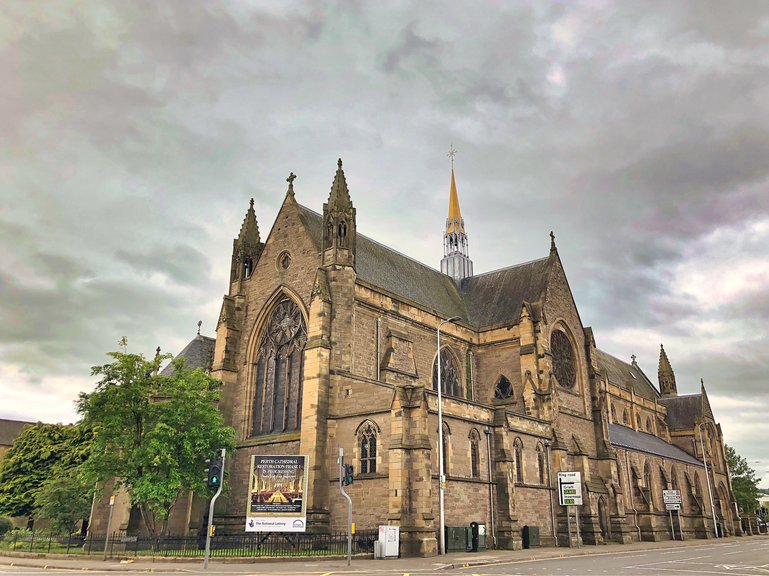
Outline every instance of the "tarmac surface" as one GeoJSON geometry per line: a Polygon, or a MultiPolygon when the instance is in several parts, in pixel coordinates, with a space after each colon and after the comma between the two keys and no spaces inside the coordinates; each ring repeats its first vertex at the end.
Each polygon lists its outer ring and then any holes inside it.
{"type": "Polygon", "coordinates": [[[568,548],[534,548],[526,550],[492,550],[475,553],[454,553],[426,558],[399,558],[375,560],[369,556],[353,558],[349,567],[346,558],[322,558],[312,557],[271,559],[267,558],[211,558],[206,573],[201,559],[177,558],[111,558],[104,560],[99,556],[85,557],[78,555],[56,555],[4,552],[0,556],[0,574],[13,574],[16,567],[19,574],[67,571],[110,573],[201,574],[205,573],[229,575],[250,574],[315,574],[319,575],[364,573],[396,573],[401,574],[447,572],[479,566],[488,566],[537,560],[542,561],[562,558],[622,554],[636,551],[647,553],[655,550],[666,551],[688,547],[705,547],[720,544],[754,542],[769,543],[769,535],[757,535],[738,538],[633,543],[624,545],[614,544],[568,548]]]}

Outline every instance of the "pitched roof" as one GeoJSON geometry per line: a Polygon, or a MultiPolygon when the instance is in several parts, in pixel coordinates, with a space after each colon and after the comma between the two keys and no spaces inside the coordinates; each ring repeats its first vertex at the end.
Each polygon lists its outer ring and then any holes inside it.
{"type": "MultiPolygon", "coordinates": [[[[197,335],[175,358],[184,358],[186,368],[201,368],[205,370],[210,370],[215,346],[215,339],[201,335],[197,335]]],[[[171,376],[175,373],[174,364],[170,363],[159,373],[163,376],[171,376]]]]}
{"type": "Polygon", "coordinates": [[[678,461],[697,466],[703,466],[701,462],[681,449],[651,434],[634,430],[628,427],[617,424],[609,423],[609,433],[610,441],[613,446],[646,453],[678,461]]]}
{"type": "Polygon", "coordinates": [[[659,402],[667,407],[667,416],[666,420],[668,425],[671,430],[686,429],[692,429],[695,425],[695,419],[701,415],[702,403],[702,394],[692,394],[688,395],[661,398],[659,402]]]}
{"type": "Polygon", "coordinates": [[[596,349],[598,365],[601,373],[607,377],[610,383],[629,391],[633,391],[635,394],[650,400],[660,399],[660,395],[652,383],[640,369],[637,365],[631,364],[623,361],[599,349],[596,349]]]}
{"type": "Polygon", "coordinates": [[[5,419],[0,419],[0,446],[11,446],[16,438],[21,432],[24,427],[35,423],[31,422],[5,419]]]}
{"type": "MultiPolygon", "coordinates": [[[[464,279],[459,287],[449,276],[358,233],[356,240],[356,272],[359,280],[393,295],[403,298],[446,317],[459,316],[467,323],[477,328],[486,328],[498,325],[517,323],[523,301],[537,301],[544,292],[549,270],[547,258],[464,279]]],[[[321,251],[322,235],[322,215],[300,205],[300,217],[317,249],[321,251]]]]}

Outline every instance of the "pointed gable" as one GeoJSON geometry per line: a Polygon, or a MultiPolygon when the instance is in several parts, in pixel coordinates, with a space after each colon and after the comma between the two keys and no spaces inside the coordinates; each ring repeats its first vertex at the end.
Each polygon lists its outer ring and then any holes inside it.
{"type": "Polygon", "coordinates": [[[650,400],[655,400],[659,398],[659,394],[652,383],[639,367],[636,365],[625,362],[599,349],[596,349],[596,357],[600,373],[608,379],[609,383],[628,391],[632,391],[637,395],[650,400]]]}

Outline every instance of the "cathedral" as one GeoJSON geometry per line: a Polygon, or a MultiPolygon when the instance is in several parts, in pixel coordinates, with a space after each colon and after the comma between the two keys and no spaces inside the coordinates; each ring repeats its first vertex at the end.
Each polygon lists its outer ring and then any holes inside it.
{"type": "MultiPolygon", "coordinates": [[[[306,531],[346,531],[347,503],[339,494],[339,449],[353,466],[354,482],[346,488],[353,501],[353,520],[359,530],[390,524],[400,526],[400,554],[427,556],[438,553],[441,515],[448,527],[485,524],[488,547],[520,549],[524,526],[538,528],[542,546],[569,545],[577,525],[584,544],[702,538],[741,533],[727,468],[721,427],[715,419],[703,384],[697,394],[678,395],[675,375],[665,349],[660,347],[657,383],[652,382],[633,357],[628,363],[600,349],[592,329],[582,324],[552,233],[548,252],[540,259],[481,274],[474,273],[452,165],[441,270],[422,264],[358,232],[356,211],[340,158],[322,214],[298,204],[291,173],[284,201],[267,236],[262,238],[252,200],[233,246],[230,276],[214,339],[199,335],[180,353],[190,365],[203,367],[222,383],[221,410],[237,434],[237,451],[226,463],[230,490],[216,503],[215,522],[219,531],[243,532],[250,492],[252,456],[306,455],[306,531]],[[582,500],[579,513],[559,504],[556,477],[566,471],[580,473],[582,500]],[[668,512],[662,491],[679,490],[680,510],[668,512]],[[444,468],[444,514],[440,515],[440,468],[444,468]]],[[[171,516],[178,533],[194,533],[201,523],[205,503],[190,495],[171,516]]]]}

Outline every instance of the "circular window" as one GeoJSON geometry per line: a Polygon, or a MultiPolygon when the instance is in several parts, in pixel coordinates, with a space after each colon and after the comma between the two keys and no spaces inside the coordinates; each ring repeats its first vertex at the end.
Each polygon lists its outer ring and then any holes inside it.
{"type": "Polygon", "coordinates": [[[574,388],[576,381],[575,356],[570,342],[566,334],[561,331],[554,331],[551,337],[551,350],[553,358],[553,372],[559,384],[564,387],[569,388],[574,388]]]}
{"type": "Polygon", "coordinates": [[[288,269],[291,264],[291,257],[288,251],[281,253],[278,258],[278,266],[284,270],[288,269]]]}

